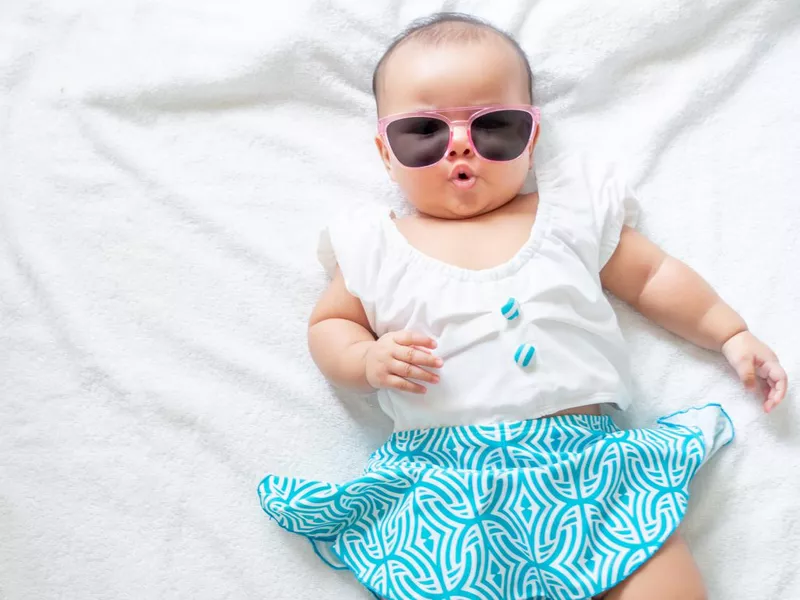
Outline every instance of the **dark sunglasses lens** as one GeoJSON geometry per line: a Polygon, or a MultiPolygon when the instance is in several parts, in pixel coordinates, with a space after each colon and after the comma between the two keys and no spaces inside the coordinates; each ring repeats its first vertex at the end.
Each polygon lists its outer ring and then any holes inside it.
{"type": "Polygon", "coordinates": [[[408,167],[422,167],[432,165],[442,159],[449,143],[450,133],[449,124],[439,119],[431,117],[408,117],[393,121],[386,127],[386,134],[392,151],[400,163],[408,167]]]}
{"type": "Polygon", "coordinates": [[[524,111],[511,109],[494,111],[483,115],[474,120],[471,127],[472,140],[478,153],[485,159],[496,161],[507,161],[516,159],[523,153],[531,136],[533,125],[533,118],[531,114],[524,111]]]}

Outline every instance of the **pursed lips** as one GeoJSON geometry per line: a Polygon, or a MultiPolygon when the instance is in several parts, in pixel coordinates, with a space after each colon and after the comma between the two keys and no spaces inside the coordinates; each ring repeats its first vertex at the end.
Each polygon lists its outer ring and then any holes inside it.
{"type": "Polygon", "coordinates": [[[466,164],[463,163],[454,166],[451,172],[449,179],[453,185],[462,190],[467,190],[471,188],[475,185],[477,178],[473,170],[466,164]]]}

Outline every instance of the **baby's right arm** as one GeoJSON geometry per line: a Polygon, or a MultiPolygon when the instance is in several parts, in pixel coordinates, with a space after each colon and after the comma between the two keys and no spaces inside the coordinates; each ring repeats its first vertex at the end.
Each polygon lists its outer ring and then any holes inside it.
{"type": "Polygon", "coordinates": [[[308,334],[309,346],[313,358],[323,374],[336,386],[362,392],[371,392],[376,389],[389,387],[415,393],[423,393],[427,390],[421,385],[408,379],[437,383],[439,376],[421,367],[438,368],[442,366],[441,359],[432,355],[428,349],[436,348],[436,342],[425,336],[405,331],[387,333],[378,340],[371,330],[366,314],[360,300],[347,291],[341,271],[337,268],[333,280],[318,302],[310,318],[308,334]]]}

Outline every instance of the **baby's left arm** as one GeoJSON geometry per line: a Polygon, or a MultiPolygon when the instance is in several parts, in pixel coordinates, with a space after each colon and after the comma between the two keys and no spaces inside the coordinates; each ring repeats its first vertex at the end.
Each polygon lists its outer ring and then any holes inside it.
{"type": "Polygon", "coordinates": [[[624,227],[616,250],[601,272],[602,285],[616,296],[631,305],[648,318],[672,332],[700,346],[723,353],[748,389],[755,389],[759,378],[766,383],[764,408],[767,413],[784,399],[787,387],[787,376],[773,351],[748,331],[746,323],[699,275],[683,263],[667,254],[641,234],[630,228],[624,227]]]}

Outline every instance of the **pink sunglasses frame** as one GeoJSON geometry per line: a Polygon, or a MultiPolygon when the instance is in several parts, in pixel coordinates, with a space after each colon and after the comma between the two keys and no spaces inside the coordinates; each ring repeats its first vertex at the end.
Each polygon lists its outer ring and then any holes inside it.
{"type": "Polygon", "coordinates": [[[489,113],[504,110],[517,110],[531,114],[533,121],[530,135],[525,145],[526,149],[533,139],[540,123],[540,109],[532,105],[513,105],[493,104],[495,105],[472,106],[435,109],[389,115],[378,120],[378,132],[393,155],[397,158],[386,133],[386,129],[392,122],[411,117],[427,117],[436,118],[447,123],[449,127],[449,140],[441,158],[433,163],[419,167],[402,166],[409,169],[421,169],[431,167],[442,161],[448,154],[452,145],[454,133],[454,127],[458,125],[465,125],[469,146],[474,153],[483,160],[490,162],[510,162],[508,161],[498,161],[486,158],[476,148],[472,138],[471,127],[473,122],[478,118],[489,113]],[[462,112],[475,111],[468,119],[454,120],[448,118],[445,113],[462,112]]]}

